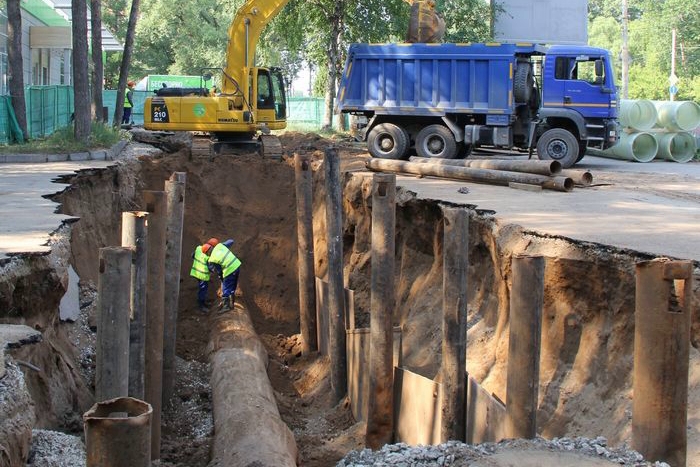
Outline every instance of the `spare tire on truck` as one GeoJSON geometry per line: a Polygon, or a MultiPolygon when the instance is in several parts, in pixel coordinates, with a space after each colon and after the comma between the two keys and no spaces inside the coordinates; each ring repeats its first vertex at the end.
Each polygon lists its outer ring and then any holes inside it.
{"type": "Polygon", "coordinates": [[[526,62],[519,62],[516,67],[514,78],[514,98],[516,103],[529,103],[533,92],[534,80],[531,64],[526,62]]]}

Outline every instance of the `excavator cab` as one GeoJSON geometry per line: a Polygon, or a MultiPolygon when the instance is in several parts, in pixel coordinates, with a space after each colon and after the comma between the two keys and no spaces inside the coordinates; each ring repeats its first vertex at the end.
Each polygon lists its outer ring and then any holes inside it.
{"type": "Polygon", "coordinates": [[[283,77],[280,68],[252,68],[251,73],[250,80],[252,84],[250,91],[250,103],[255,102],[255,108],[258,116],[257,121],[261,123],[266,122],[282,122],[286,121],[286,114],[287,110],[285,89],[283,77]],[[252,94],[255,93],[254,100],[252,94]]]}

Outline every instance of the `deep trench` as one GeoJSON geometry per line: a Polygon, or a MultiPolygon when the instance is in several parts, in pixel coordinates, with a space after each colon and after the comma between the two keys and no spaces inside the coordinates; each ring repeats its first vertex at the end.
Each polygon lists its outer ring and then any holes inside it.
{"type": "MultiPolygon", "coordinates": [[[[174,171],[187,173],[177,339],[178,379],[175,404],[166,409],[162,460],[173,465],[206,466],[212,432],[194,434],[196,427],[182,427],[183,419],[201,423],[201,418],[191,416],[168,418],[167,410],[210,410],[210,397],[206,383],[209,318],[196,310],[196,281],[188,276],[194,246],[210,237],[235,239],[233,249],[243,262],[239,286],[243,301],[272,358],[269,372],[284,421],[295,431],[303,466],[332,465],[350,449],[361,447],[362,429],[352,419],[346,404],[333,405],[328,399],[328,363],[321,357],[300,357],[299,334],[294,169],[290,160],[274,161],[251,155],[194,157],[184,150],[177,153],[143,156],[103,170],[89,170],[70,177],[71,186],[55,197],[63,213],[81,218],[71,225],[67,260],[79,274],[84,308],[94,300],[99,248],[120,243],[121,212],[142,209],[141,190],[159,190],[174,171]],[[325,418],[323,431],[310,427],[325,418]]],[[[544,255],[546,262],[538,430],[542,436],[605,436],[613,446],[629,440],[631,431],[631,379],[634,312],[634,263],[648,256],[524,231],[517,226],[501,225],[490,212],[470,212],[468,293],[469,297],[467,367],[469,374],[504,401],[511,257],[520,253],[544,255]]],[[[429,378],[436,377],[440,362],[442,258],[442,213],[440,203],[418,199],[401,188],[397,197],[396,258],[397,309],[393,320],[402,327],[403,366],[429,378]]],[[[28,386],[36,401],[39,427],[81,433],[80,415],[92,404],[92,384],[81,370],[92,365],[77,351],[74,333],[52,316],[66,284],[44,265],[14,283],[12,307],[25,322],[35,321],[45,332],[44,360],[54,355],[52,377],[28,376],[28,386]],[[65,400],[56,402],[56,384],[65,400]]],[[[348,287],[355,290],[357,323],[369,323],[371,175],[350,170],[343,175],[344,246],[344,275],[348,287]]],[[[314,233],[317,277],[326,274],[325,212],[322,170],[318,170],[326,141],[316,139],[296,147],[295,152],[309,152],[314,159],[314,233]]],[[[341,152],[345,169],[355,169],[362,156],[353,151],[341,152]]]]}

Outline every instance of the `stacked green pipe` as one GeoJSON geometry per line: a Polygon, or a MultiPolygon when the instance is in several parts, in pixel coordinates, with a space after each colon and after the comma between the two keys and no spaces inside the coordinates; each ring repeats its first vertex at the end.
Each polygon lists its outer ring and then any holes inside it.
{"type": "Polygon", "coordinates": [[[690,132],[700,125],[700,106],[692,101],[653,101],[641,99],[639,100],[621,100],[620,107],[619,120],[623,130],[620,139],[616,145],[604,151],[595,151],[594,155],[639,162],[649,162],[655,159],[659,159],[683,163],[692,160],[697,150],[695,139],[690,132]]]}

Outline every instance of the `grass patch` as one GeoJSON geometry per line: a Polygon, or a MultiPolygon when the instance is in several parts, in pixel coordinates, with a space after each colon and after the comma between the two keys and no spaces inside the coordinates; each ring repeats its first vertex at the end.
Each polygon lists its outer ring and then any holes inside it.
{"type": "Polygon", "coordinates": [[[128,132],[116,129],[111,126],[100,123],[93,122],[91,125],[91,133],[86,144],[75,140],[73,127],[72,125],[60,128],[46,138],[34,139],[21,144],[17,144],[0,146],[0,153],[8,154],[18,153],[57,154],[66,153],[85,152],[91,149],[98,149],[109,148],[121,140],[129,138],[128,132]]]}

